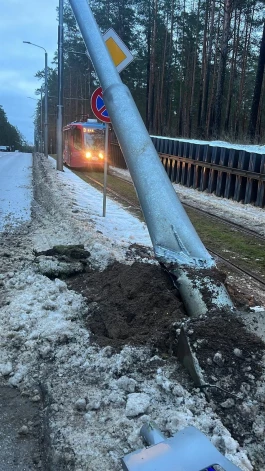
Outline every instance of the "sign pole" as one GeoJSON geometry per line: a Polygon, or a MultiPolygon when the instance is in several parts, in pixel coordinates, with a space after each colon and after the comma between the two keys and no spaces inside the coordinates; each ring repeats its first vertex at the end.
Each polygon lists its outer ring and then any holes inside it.
{"type": "Polygon", "coordinates": [[[59,0],[59,14],[58,37],[58,94],[57,117],[57,130],[56,134],[57,140],[57,171],[63,171],[63,0],[59,0]]]}
{"type": "Polygon", "coordinates": [[[109,127],[108,123],[106,123],[105,138],[105,146],[104,165],[104,179],[103,198],[103,217],[107,216],[106,215],[106,199],[107,181],[107,177],[108,161],[108,157],[109,137],[109,127]]]}
{"type": "Polygon", "coordinates": [[[105,131],[105,141],[104,164],[104,177],[103,198],[103,217],[107,216],[106,215],[106,200],[107,178],[108,161],[109,149],[109,128],[110,118],[103,100],[103,92],[101,87],[98,87],[93,93],[91,97],[91,109],[97,119],[105,123],[106,124],[105,131]]]}

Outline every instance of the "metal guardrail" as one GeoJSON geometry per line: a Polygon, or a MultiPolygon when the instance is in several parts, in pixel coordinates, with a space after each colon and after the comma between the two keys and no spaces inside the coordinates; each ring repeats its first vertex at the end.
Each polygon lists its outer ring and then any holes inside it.
{"type": "MultiPolygon", "coordinates": [[[[246,204],[252,204],[259,207],[265,207],[265,154],[251,153],[240,149],[212,146],[205,144],[200,144],[172,139],[168,139],[156,137],[151,137],[163,165],[172,183],[178,183],[188,187],[214,194],[217,196],[226,198],[246,204]]],[[[127,168],[117,141],[113,136],[111,144],[111,164],[117,167],[126,169],[127,168]]]]}

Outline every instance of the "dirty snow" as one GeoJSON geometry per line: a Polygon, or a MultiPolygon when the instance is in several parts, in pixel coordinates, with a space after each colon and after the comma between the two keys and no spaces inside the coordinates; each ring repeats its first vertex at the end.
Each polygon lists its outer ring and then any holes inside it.
{"type": "Polygon", "coordinates": [[[23,154],[12,152],[0,152],[0,166],[1,170],[0,175],[0,186],[1,190],[0,199],[0,232],[10,223],[13,227],[30,220],[32,195],[32,179],[30,169],[32,158],[31,154],[23,154]]]}
{"type": "MultiPolygon", "coordinates": [[[[90,260],[94,268],[101,270],[114,260],[125,262],[125,252],[130,244],[136,243],[150,247],[151,243],[145,224],[126,212],[118,203],[108,200],[106,218],[102,218],[102,195],[67,169],[63,172],[56,172],[54,159],[39,158],[35,160],[34,173],[35,192],[32,204],[32,221],[28,223],[28,204],[24,205],[26,217],[17,230],[17,211],[13,212],[14,199],[9,198],[10,204],[0,201],[0,207],[9,226],[2,225],[2,271],[0,277],[0,286],[3,290],[0,314],[0,373],[8,383],[30,397],[33,402],[45,401],[54,469],[63,469],[113,471],[121,471],[120,457],[143,446],[139,436],[141,424],[153,420],[167,437],[188,425],[194,425],[208,436],[221,452],[244,471],[254,470],[245,450],[240,448],[210,406],[202,392],[185,388],[190,382],[179,365],[152,355],[148,348],[124,347],[118,354],[109,347],[99,348],[91,343],[89,332],[84,328],[82,317],[86,305],[81,295],[67,289],[67,285],[59,279],[51,280],[39,272],[31,250],[45,250],[57,244],[83,244],[91,253],[90,260]],[[9,231],[13,223],[14,233],[9,231]]],[[[20,183],[20,173],[16,177],[16,186],[9,185],[9,195],[21,185],[31,181],[31,161],[27,154],[20,154],[19,159],[24,173],[20,183]]],[[[259,433],[264,434],[264,427],[257,421],[256,427],[259,433]]],[[[257,209],[252,207],[253,215],[257,209]]]]}

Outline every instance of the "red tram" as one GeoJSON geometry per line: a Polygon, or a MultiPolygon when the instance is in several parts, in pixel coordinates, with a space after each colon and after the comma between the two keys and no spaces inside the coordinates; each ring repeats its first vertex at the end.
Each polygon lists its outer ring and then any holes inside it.
{"type": "Polygon", "coordinates": [[[67,125],[63,129],[64,146],[63,155],[63,159],[65,164],[71,167],[95,167],[104,168],[104,162],[105,132],[105,124],[99,122],[95,119],[88,119],[87,121],[73,122],[67,125]]]}

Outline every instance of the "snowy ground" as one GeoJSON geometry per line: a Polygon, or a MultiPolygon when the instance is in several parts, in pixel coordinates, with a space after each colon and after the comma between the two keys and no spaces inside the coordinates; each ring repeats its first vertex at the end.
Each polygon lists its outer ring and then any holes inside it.
{"type": "Polygon", "coordinates": [[[161,139],[168,139],[185,142],[189,142],[198,145],[208,145],[212,147],[221,147],[231,149],[243,150],[250,153],[265,154],[265,146],[263,145],[256,145],[238,144],[234,144],[229,142],[216,140],[210,141],[199,140],[191,139],[179,138],[175,138],[163,136],[152,136],[150,137],[155,137],[161,139]]]}
{"type": "MultiPolygon", "coordinates": [[[[43,470],[49,464],[53,470],[98,471],[121,471],[120,457],[143,446],[139,436],[139,430],[142,424],[151,420],[156,422],[164,434],[171,435],[187,425],[194,425],[208,436],[217,447],[243,471],[254,469],[248,457],[247,447],[242,450],[226,429],[201,392],[196,389],[191,390],[190,381],[178,364],[153,356],[148,349],[125,346],[118,354],[110,347],[100,348],[91,343],[89,333],[83,324],[82,315],[85,309],[85,302],[81,295],[67,289],[66,283],[58,279],[52,280],[42,274],[32,250],[41,251],[58,244],[83,244],[91,254],[90,261],[95,270],[102,270],[114,260],[127,263],[125,253],[130,245],[135,243],[151,248],[151,242],[145,225],[124,210],[118,203],[107,201],[107,218],[102,217],[102,194],[85,183],[67,169],[63,173],[55,171],[55,161],[37,157],[33,169],[34,192],[28,194],[33,194],[31,222],[26,216],[17,227],[17,212],[14,208],[17,191],[15,185],[9,186],[9,205],[0,200],[0,207],[5,214],[1,228],[1,246],[2,268],[0,278],[0,330],[1,334],[0,373],[9,385],[17,388],[35,403],[44,403],[46,433],[50,438],[49,454],[43,461],[43,470]]],[[[20,154],[19,159],[23,169],[16,177],[16,186],[28,186],[31,192],[31,160],[27,154],[20,154]]],[[[248,220],[260,217],[263,211],[252,207],[243,216],[248,220]]],[[[264,424],[257,424],[257,434],[264,438],[264,424]]],[[[211,202],[215,199],[209,194],[211,202]]],[[[187,189],[182,189],[184,196],[187,189]]]]}
{"type": "Polygon", "coordinates": [[[13,218],[10,223],[14,226],[30,220],[32,196],[32,176],[29,170],[31,166],[31,154],[24,154],[22,159],[20,153],[14,152],[4,152],[0,154],[0,163],[1,167],[0,180],[1,195],[0,196],[0,231],[7,226],[9,222],[9,218],[13,218]]]}

